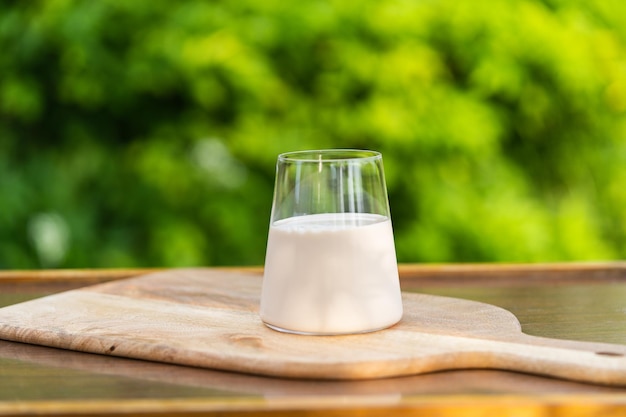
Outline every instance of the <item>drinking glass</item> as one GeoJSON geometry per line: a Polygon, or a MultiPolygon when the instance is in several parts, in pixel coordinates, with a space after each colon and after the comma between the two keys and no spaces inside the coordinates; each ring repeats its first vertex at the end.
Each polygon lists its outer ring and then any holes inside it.
{"type": "Polygon", "coordinates": [[[324,335],[360,333],[384,329],[396,323],[402,318],[402,304],[393,234],[382,160],[382,155],[377,151],[332,149],[289,152],[278,156],[261,298],[260,315],[264,323],[272,329],[290,333],[324,335]]]}

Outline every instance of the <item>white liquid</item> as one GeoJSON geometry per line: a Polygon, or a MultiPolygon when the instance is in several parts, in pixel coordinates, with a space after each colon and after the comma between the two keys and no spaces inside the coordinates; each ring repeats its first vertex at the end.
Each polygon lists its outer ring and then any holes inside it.
{"type": "Polygon", "coordinates": [[[266,324],[279,329],[303,333],[326,334],[356,333],[382,329],[398,322],[402,315],[402,304],[391,220],[381,215],[348,213],[344,214],[324,214],[295,217],[281,220],[270,226],[261,299],[260,316],[266,324]]]}

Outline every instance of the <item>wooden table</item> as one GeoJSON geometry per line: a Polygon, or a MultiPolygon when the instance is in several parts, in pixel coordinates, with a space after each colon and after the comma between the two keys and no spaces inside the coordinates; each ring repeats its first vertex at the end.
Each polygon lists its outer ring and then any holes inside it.
{"type": "MultiPolygon", "coordinates": [[[[10,342],[0,341],[0,416],[43,414],[48,415],[146,416],[191,415],[313,415],[406,416],[410,415],[451,416],[455,415],[540,416],[626,415],[626,388],[598,386],[508,372],[481,370],[445,372],[409,377],[351,382],[307,381],[268,378],[73,352],[10,342]]],[[[511,265],[400,265],[402,290],[465,298],[497,305],[516,314],[526,333],[548,337],[626,344],[626,263],[511,265]]],[[[0,271],[0,307],[53,293],[101,282],[143,274],[150,270],[55,270],[49,271],[0,271]]],[[[261,274],[261,268],[237,268],[252,274],[261,274]]]]}

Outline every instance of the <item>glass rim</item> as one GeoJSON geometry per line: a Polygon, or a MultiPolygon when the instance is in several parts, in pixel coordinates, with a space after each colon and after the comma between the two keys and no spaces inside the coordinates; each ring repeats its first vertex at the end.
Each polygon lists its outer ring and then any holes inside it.
{"type": "Polygon", "coordinates": [[[278,162],[311,163],[325,163],[357,161],[377,160],[382,158],[382,154],[378,151],[362,149],[319,149],[315,150],[305,150],[286,152],[278,155],[278,162]]]}

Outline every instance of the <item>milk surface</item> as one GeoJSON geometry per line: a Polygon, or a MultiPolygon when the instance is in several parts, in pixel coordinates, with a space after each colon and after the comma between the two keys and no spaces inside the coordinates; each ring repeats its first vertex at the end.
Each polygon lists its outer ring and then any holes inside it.
{"type": "Polygon", "coordinates": [[[270,226],[260,309],[261,318],[266,324],[279,329],[304,333],[323,334],[355,333],[377,330],[393,325],[402,318],[402,306],[396,256],[391,222],[387,217],[371,214],[347,213],[338,214],[333,213],[294,217],[278,221],[270,226]]]}

